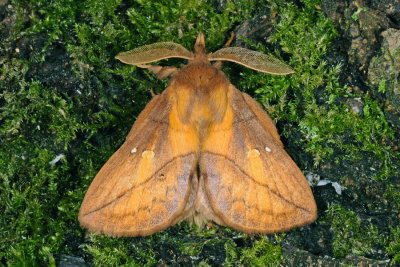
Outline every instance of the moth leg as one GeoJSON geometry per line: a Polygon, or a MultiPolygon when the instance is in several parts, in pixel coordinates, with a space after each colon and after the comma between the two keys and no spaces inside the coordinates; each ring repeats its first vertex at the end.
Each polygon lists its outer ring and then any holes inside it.
{"type": "MultiPolygon", "coordinates": [[[[224,48],[229,47],[234,38],[235,35],[232,31],[231,36],[227,42],[225,43],[224,48]]],[[[212,64],[215,68],[220,69],[221,69],[222,65],[222,61],[216,61],[216,62],[212,64]]]]}
{"type": "Polygon", "coordinates": [[[229,47],[234,38],[235,35],[232,31],[231,36],[227,42],[225,43],[224,48],[229,47]]]}
{"type": "Polygon", "coordinates": [[[175,75],[179,72],[179,68],[167,66],[149,65],[139,64],[135,65],[141,68],[145,68],[148,69],[158,76],[156,77],[160,79],[162,79],[160,80],[167,78],[171,76],[171,77],[175,75]]]}

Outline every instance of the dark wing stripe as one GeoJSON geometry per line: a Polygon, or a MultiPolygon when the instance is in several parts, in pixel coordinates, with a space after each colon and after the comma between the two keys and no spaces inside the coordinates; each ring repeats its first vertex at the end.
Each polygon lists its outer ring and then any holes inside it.
{"type": "MultiPolygon", "coordinates": [[[[256,184],[263,187],[266,187],[266,185],[262,184],[255,180],[249,175],[232,160],[231,159],[226,157],[225,155],[212,153],[210,152],[205,151],[202,153],[204,157],[205,156],[208,154],[214,156],[222,157],[226,160],[225,161],[229,162],[244,176],[256,184]]],[[[303,208],[303,207],[297,205],[290,200],[285,199],[279,192],[272,190],[269,188],[268,187],[268,192],[272,193],[272,194],[281,199],[287,204],[294,206],[297,208],[308,212],[308,210],[303,208]]],[[[220,184],[218,184],[218,189],[220,186],[220,184]]],[[[223,169],[220,171],[223,172],[223,169]]]]}

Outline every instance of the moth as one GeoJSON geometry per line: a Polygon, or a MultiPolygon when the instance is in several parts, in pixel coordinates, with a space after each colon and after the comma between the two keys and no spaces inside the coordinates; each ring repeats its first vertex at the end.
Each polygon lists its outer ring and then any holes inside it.
{"type": "Polygon", "coordinates": [[[124,143],[105,164],[94,179],[85,196],[79,212],[79,223],[89,231],[114,236],[147,236],[184,220],[201,225],[205,222],[212,221],[246,233],[257,233],[270,234],[305,225],[314,221],[318,213],[312,192],[304,175],[285,151],[274,123],[257,102],[248,95],[236,89],[219,69],[222,61],[231,61],[261,72],[284,75],[294,72],[291,68],[278,60],[261,53],[238,47],[225,47],[213,53],[206,53],[204,35],[199,33],[192,53],[177,43],[162,42],[144,46],[118,54],[116,58],[125,63],[149,69],[160,78],[172,77],[168,87],[159,95],[155,95],[138,117],[124,143]],[[145,64],[168,58],[182,58],[188,60],[188,64],[182,68],[156,66],[145,64]]]}

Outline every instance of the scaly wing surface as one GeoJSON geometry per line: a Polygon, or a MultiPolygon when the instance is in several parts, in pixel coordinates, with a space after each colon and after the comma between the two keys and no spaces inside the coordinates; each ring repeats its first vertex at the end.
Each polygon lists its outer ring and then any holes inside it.
{"type": "Polygon", "coordinates": [[[231,85],[228,96],[230,104],[221,123],[213,125],[207,138],[202,145],[200,159],[200,170],[205,188],[209,203],[214,212],[226,225],[247,233],[273,233],[288,230],[295,227],[302,226],[315,220],[317,213],[316,205],[310,188],[303,174],[290,157],[284,150],[273,122],[257,103],[248,95],[239,91],[231,85]]]}
{"type": "MultiPolygon", "coordinates": [[[[178,121],[176,108],[171,103],[167,90],[161,95],[155,96],[138,118],[123,145],[112,156],[102,168],[93,181],[88,190],[82,204],[79,214],[79,220],[82,226],[87,227],[90,231],[115,236],[145,236],[166,228],[180,219],[189,199],[193,199],[192,180],[196,170],[198,144],[196,144],[197,136],[193,130],[178,121]],[[171,125],[170,120],[176,121],[171,125]]],[[[198,181],[194,181],[195,186],[198,181]]]]}

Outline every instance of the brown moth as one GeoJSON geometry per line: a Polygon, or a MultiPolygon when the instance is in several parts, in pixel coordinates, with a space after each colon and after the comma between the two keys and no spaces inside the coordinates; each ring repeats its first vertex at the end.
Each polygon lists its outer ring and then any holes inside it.
{"type": "Polygon", "coordinates": [[[197,38],[193,54],[178,44],[170,42],[155,43],[121,53],[115,57],[125,63],[151,69],[159,78],[172,77],[169,86],[162,94],[154,96],[139,116],[122,146],[118,149],[101,169],[88,189],[79,212],[79,220],[82,226],[88,228],[90,232],[102,233],[112,236],[147,236],[184,220],[188,220],[200,225],[210,220],[246,233],[259,233],[270,234],[305,225],[314,221],[318,213],[312,192],[303,174],[284,149],[274,123],[257,102],[248,95],[237,90],[219,69],[221,60],[232,61],[261,72],[284,75],[294,73],[290,67],[264,54],[239,47],[225,47],[214,53],[206,54],[204,36],[201,32],[197,38]],[[181,69],[143,64],[173,57],[188,59],[188,64],[181,69]],[[213,66],[209,61],[218,61],[213,66]]]}

